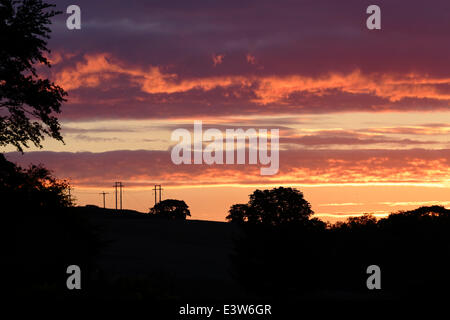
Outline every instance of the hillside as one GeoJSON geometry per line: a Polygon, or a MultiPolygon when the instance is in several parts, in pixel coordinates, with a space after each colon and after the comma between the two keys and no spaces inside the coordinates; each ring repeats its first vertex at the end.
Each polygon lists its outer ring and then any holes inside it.
{"type": "Polygon", "coordinates": [[[214,298],[220,298],[237,288],[229,272],[230,264],[229,256],[232,252],[232,239],[240,233],[236,226],[226,223],[194,220],[178,221],[152,218],[140,212],[128,210],[119,213],[111,209],[104,209],[92,206],[72,208],[75,212],[88,218],[92,224],[98,228],[101,239],[108,242],[95,262],[108,279],[127,278],[149,278],[172,282],[176,293],[188,294],[194,289],[200,297],[204,291],[207,297],[214,291],[214,298]]]}

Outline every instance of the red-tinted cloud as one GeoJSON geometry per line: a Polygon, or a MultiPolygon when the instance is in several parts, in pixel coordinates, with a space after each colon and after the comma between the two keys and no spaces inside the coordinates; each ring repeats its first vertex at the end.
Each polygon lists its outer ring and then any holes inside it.
{"type": "Polygon", "coordinates": [[[263,114],[288,113],[314,113],[354,111],[423,110],[450,110],[450,93],[441,91],[438,86],[450,83],[450,78],[434,78],[419,74],[395,74],[367,75],[358,70],[351,70],[345,74],[331,73],[317,77],[300,75],[280,76],[266,76],[244,75],[185,78],[175,73],[171,73],[158,66],[134,67],[125,61],[120,61],[108,54],[87,55],[73,67],[62,67],[54,73],[55,81],[71,92],[71,101],[64,109],[64,116],[74,118],[90,118],[94,115],[106,118],[178,117],[187,115],[198,116],[254,114],[256,112],[263,114]]]}
{"type": "MultiPolygon", "coordinates": [[[[378,1],[382,11],[382,31],[368,31],[365,25],[367,3],[355,0],[343,1],[268,1],[246,2],[230,0],[226,1],[134,1],[129,5],[122,1],[109,1],[107,5],[84,0],[78,2],[83,11],[82,30],[75,32],[65,29],[65,14],[57,18],[51,42],[54,80],[70,91],[69,102],[64,106],[62,117],[73,119],[112,118],[164,118],[194,116],[210,116],[291,113],[316,113],[350,111],[375,111],[450,110],[450,70],[447,66],[450,47],[448,36],[450,3],[445,0],[438,0],[426,5],[423,1],[378,1]]],[[[58,8],[64,12],[69,1],[58,2],[58,8]]]]}
{"type": "Polygon", "coordinates": [[[8,158],[25,166],[31,163],[43,163],[59,177],[70,178],[77,186],[108,186],[114,181],[121,180],[126,182],[128,186],[149,186],[156,182],[172,185],[235,184],[324,184],[357,183],[446,183],[450,178],[450,149],[438,150],[414,149],[410,150],[294,150],[280,151],[280,172],[273,176],[260,176],[259,166],[241,165],[172,165],[169,151],[116,151],[100,153],[32,152],[21,155],[17,153],[6,154],[8,158]]]}

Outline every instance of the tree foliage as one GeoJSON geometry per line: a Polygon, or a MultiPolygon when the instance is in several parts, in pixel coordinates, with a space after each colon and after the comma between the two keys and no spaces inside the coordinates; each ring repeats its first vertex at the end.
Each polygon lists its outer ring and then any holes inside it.
{"type": "Polygon", "coordinates": [[[13,209],[16,211],[29,211],[58,209],[72,206],[72,200],[69,195],[69,185],[67,181],[58,179],[52,176],[50,171],[40,165],[32,165],[26,169],[20,167],[6,160],[4,156],[0,154],[0,194],[4,200],[2,202],[4,207],[13,209]]]}
{"type": "Polygon", "coordinates": [[[51,65],[45,54],[50,52],[46,45],[51,31],[48,26],[51,22],[50,18],[60,13],[52,9],[56,5],[51,5],[39,0],[26,0],[22,1],[10,0],[0,0],[0,146],[13,145],[21,152],[31,142],[38,147],[42,147],[41,142],[46,135],[63,142],[60,132],[60,125],[54,113],[60,113],[60,107],[67,94],[62,88],[49,80],[38,76],[38,68],[49,68],[51,65]]]}
{"type": "Polygon", "coordinates": [[[188,216],[190,216],[190,212],[188,206],[183,200],[167,199],[157,203],[154,207],[150,209],[150,214],[155,216],[172,219],[180,219],[184,220],[188,216]]]}
{"type": "Polygon", "coordinates": [[[236,222],[240,223],[247,222],[251,224],[262,224],[275,226],[288,223],[306,222],[313,213],[310,203],[304,199],[302,192],[293,188],[288,188],[280,187],[269,190],[256,190],[251,194],[248,204],[236,204],[232,206],[226,219],[231,222],[236,222]]]}
{"type": "Polygon", "coordinates": [[[271,227],[260,224],[245,224],[242,236],[234,240],[235,248],[232,258],[233,275],[246,288],[260,295],[274,296],[305,297],[312,293],[316,295],[322,293],[339,299],[342,292],[350,292],[356,298],[404,299],[408,301],[412,298],[427,299],[433,300],[447,295],[450,278],[448,271],[450,267],[450,210],[440,206],[429,206],[407,211],[400,211],[378,220],[369,214],[358,217],[352,217],[343,222],[325,226],[311,219],[305,224],[290,223],[271,227]],[[382,269],[382,290],[376,292],[367,290],[365,281],[368,277],[367,267],[374,264],[382,269]]]}

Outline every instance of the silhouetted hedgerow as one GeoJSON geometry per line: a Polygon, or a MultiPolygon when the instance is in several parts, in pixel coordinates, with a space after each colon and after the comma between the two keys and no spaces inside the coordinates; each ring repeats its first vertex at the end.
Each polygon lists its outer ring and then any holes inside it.
{"type": "MultiPolygon", "coordinates": [[[[350,218],[346,221],[327,226],[319,220],[307,218],[301,222],[274,224],[255,223],[241,220],[243,235],[235,240],[235,251],[232,257],[233,275],[246,289],[258,295],[274,297],[308,297],[320,295],[327,297],[353,295],[363,298],[378,294],[381,299],[405,299],[413,297],[432,298],[446,297],[446,288],[450,285],[449,264],[450,248],[450,210],[438,205],[394,213],[385,218],[378,220],[370,215],[350,218]],[[367,290],[366,281],[369,275],[365,272],[370,265],[378,265],[381,269],[382,292],[367,290]]],[[[229,216],[239,216],[233,205],[229,216]]],[[[268,210],[267,215],[274,214],[268,210]]],[[[288,207],[296,207],[288,203],[288,207]]]]}

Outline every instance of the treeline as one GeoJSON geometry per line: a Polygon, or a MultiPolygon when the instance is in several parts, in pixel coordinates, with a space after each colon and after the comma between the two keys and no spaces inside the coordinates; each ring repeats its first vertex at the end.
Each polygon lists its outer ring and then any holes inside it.
{"type": "Polygon", "coordinates": [[[23,168],[6,160],[4,156],[0,153],[0,196],[2,219],[2,235],[5,239],[6,244],[2,264],[7,270],[7,281],[11,281],[12,296],[40,298],[50,297],[61,298],[67,292],[66,283],[67,276],[66,271],[67,266],[77,263],[85,272],[85,276],[89,277],[93,268],[93,260],[100,250],[103,244],[95,227],[85,218],[73,211],[73,200],[69,194],[69,186],[67,182],[56,178],[44,166],[32,165],[28,168],[23,168]]]}
{"type": "Polygon", "coordinates": [[[397,212],[378,220],[370,215],[349,218],[347,221],[328,225],[312,217],[310,206],[299,191],[289,188],[279,188],[271,190],[257,191],[250,196],[249,204],[232,206],[228,220],[242,225],[243,236],[235,240],[235,252],[232,257],[233,275],[248,291],[258,295],[274,298],[337,299],[366,299],[375,297],[381,299],[436,299],[448,296],[447,288],[450,284],[450,210],[440,206],[422,207],[414,210],[397,212]],[[370,275],[366,269],[373,264],[380,268],[381,282],[381,290],[369,290],[366,282],[370,275]],[[290,214],[293,207],[299,215],[296,219],[290,214]],[[304,213],[297,210],[303,203],[304,213]],[[285,212],[290,219],[283,219],[285,212]]]}

